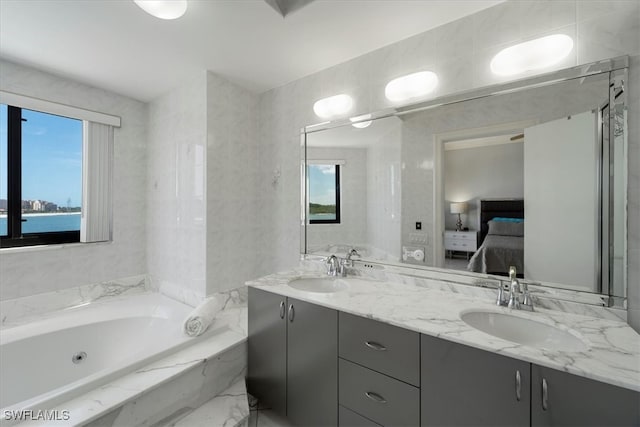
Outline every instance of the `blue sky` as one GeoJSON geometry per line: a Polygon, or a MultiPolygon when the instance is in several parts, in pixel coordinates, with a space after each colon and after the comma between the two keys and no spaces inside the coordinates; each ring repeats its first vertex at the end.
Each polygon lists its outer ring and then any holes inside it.
{"type": "Polygon", "coordinates": [[[314,203],[326,205],[335,205],[335,165],[309,165],[309,199],[310,203],[314,203]]]}
{"type": "MultiPolygon", "coordinates": [[[[82,189],[82,121],[27,110],[23,110],[23,119],[27,119],[22,128],[23,147],[22,172],[23,200],[44,200],[55,203],[61,206],[67,206],[67,201],[71,198],[71,206],[80,206],[82,189]]],[[[7,109],[6,105],[0,105],[0,199],[7,199],[7,109]]]]}

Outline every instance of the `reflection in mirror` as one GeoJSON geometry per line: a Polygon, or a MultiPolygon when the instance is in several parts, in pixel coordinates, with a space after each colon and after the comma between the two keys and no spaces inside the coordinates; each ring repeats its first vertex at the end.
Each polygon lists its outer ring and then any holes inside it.
{"type": "Polygon", "coordinates": [[[401,120],[395,116],[373,121],[368,127],[346,126],[307,135],[307,155],[309,196],[307,236],[308,253],[318,253],[326,255],[337,253],[343,256],[352,248],[356,248],[362,257],[383,261],[398,261],[401,243],[400,211],[401,207],[400,190],[400,160],[401,120]],[[340,222],[325,222],[317,220],[333,210],[331,204],[334,199],[339,200],[340,222]],[[336,165],[339,169],[339,181],[332,187],[326,177],[332,172],[328,165],[336,165]]]}
{"type": "Polygon", "coordinates": [[[610,80],[623,69],[482,96],[425,109],[410,110],[373,121],[366,129],[346,125],[306,133],[309,196],[316,191],[321,201],[307,207],[306,253],[343,255],[355,247],[366,260],[451,269],[482,277],[507,274],[510,266],[516,266],[519,277],[556,287],[625,297],[625,168],[626,124],[624,96],[610,96],[610,80]],[[333,165],[339,170],[339,180],[327,185],[323,196],[312,187],[313,167],[333,165]],[[340,222],[314,223],[315,214],[333,215],[330,204],[340,200],[340,222]]]}

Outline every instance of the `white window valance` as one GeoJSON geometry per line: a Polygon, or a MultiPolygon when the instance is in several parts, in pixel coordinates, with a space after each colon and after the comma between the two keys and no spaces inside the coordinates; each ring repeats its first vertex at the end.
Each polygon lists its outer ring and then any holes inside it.
{"type": "Polygon", "coordinates": [[[121,118],[116,116],[57,103],[27,96],[4,91],[0,91],[0,103],[36,111],[97,123],[117,127],[121,127],[121,118]]]}

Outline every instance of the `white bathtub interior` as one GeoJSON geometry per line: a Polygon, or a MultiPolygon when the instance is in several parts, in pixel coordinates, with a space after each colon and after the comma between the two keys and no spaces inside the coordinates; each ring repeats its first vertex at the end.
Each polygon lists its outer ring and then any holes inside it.
{"type": "Polygon", "coordinates": [[[0,406],[5,410],[50,408],[147,364],[183,347],[216,334],[216,323],[202,337],[190,338],[182,333],[182,323],[192,308],[161,295],[151,293],[111,299],[65,310],[49,316],[41,320],[13,327],[0,331],[0,371],[3,379],[0,386],[0,406]],[[87,355],[78,363],[74,363],[73,356],[83,352],[87,355]]]}

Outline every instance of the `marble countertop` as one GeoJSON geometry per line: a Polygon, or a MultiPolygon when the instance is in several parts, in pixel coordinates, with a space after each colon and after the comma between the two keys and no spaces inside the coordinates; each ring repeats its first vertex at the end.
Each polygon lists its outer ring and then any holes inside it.
{"type": "Polygon", "coordinates": [[[430,287],[358,277],[347,277],[348,289],[333,293],[315,293],[299,290],[287,285],[292,280],[304,277],[326,277],[317,272],[311,272],[300,269],[267,276],[246,283],[249,286],[349,313],[373,319],[428,335],[467,345],[610,384],[640,392],[640,335],[623,321],[539,308],[534,313],[495,306],[495,297],[473,297],[443,290],[437,286],[430,287]],[[475,310],[508,313],[551,325],[567,331],[580,338],[588,346],[586,351],[564,351],[526,346],[495,337],[471,327],[460,319],[460,312],[475,310]]]}

